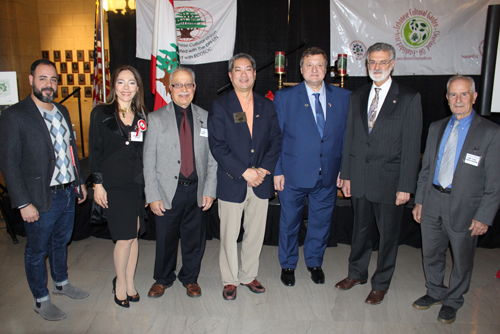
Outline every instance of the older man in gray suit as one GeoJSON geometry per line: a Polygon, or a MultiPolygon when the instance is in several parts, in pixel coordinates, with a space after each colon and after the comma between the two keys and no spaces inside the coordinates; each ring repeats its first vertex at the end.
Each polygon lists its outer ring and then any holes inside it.
{"type": "Polygon", "coordinates": [[[183,265],[177,277],[183,284],[189,297],[201,297],[201,289],[197,282],[201,261],[205,247],[206,229],[203,211],[207,211],[211,206],[215,197],[217,180],[216,176],[217,164],[209,150],[207,123],[208,112],[192,103],[196,87],[194,71],[185,67],[177,67],[170,76],[170,92],[173,101],[167,105],[150,114],[148,118],[148,129],[144,149],[144,168],[146,200],[155,216],[156,228],[156,254],[154,274],[155,282],[148,293],[149,297],[161,297],[166,289],[172,285],[176,278],[175,272],[177,260],[178,243],[180,238],[183,265]]]}
{"type": "Polygon", "coordinates": [[[483,235],[492,224],[497,212],[500,200],[500,127],[476,114],[472,107],[477,97],[473,79],[465,76],[455,76],[449,79],[447,87],[447,99],[453,115],[431,124],[418,182],[413,213],[414,219],[421,224],[423,259],[427,290],[426,294],[413,303],[414,308],[423,310],[435,305],[442,304],[437,321],[449,324],[455,322],[457,310],[464,304],[463,294],[467,293],[470,283],[478,234],[483,235]],[[443,284],[446,270],[446,251],[450,243],[453,259],[453,266],[448,288],[443,284]]]}

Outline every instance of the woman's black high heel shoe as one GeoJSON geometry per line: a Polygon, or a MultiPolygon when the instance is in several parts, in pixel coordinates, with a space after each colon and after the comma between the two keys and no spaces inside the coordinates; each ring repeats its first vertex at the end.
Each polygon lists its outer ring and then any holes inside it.
{"type": "Polygon", "coordinates": [[[129,308],[130,306],[128,296],[127,294],[127,299],[123,300],[119,300],[116,296],[115,289],[116,291],[116,280],[117,278],[115,277],[112,282],[113,284],[113,291],[112,291],[114,294],[114,300],[117,305],[125,308],[129,308]]]}
{"type": "Polygon", "coordinates": [[[140,297],[139,293],[137,293],[133,296],[129,296],[127,293],[127,298],[129,302],[139,302],[140,298],[140,297]]]}

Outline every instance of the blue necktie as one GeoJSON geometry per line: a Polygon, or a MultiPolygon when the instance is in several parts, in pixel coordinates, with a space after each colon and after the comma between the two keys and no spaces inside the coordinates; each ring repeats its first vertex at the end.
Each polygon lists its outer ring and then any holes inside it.
{"type": "Polygon", "coordinates": [[[320,136],[323,137],[324,130],[325,124],[325,120],[322,106],[321,105],[319,98],[320,93],[314,93],[315,99],[315,104],[316,120],[318,129],[320,133],[320,136]]]}

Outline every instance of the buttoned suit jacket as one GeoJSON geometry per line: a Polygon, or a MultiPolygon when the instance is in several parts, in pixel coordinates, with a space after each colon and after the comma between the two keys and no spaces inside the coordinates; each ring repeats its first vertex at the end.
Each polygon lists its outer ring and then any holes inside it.
{"type": "MultiPolygon", "coordinates": [[[[457,232],[468,232],[473,219],[491,226],[498,209],[500,201],[500,126],[476,114],[472,120],[464,143],[457,163],[453,177],[450,199],[450,220],[451,228],[457,232]],[[478,166],[466,163],[467,155],[481,156],[478,166]]],[[[426,147],[424,154],[415,197],[415,203],[422,204],[422,217],[424,217],[428,208],[439,203],[432,203],[428,201],[433,182],[441,140],[447,125],[450,120],[451,116],[432,123],[429,129],[426,147]]]]}
{"type": "Polygon", "coordinates": [[[274,100],[281,130],[283,134],[282,147],[275,171],[275,175],[284,175],[285,182],[296,187],[313,188],[318,180],[318,172],[321,168],[324,187],[330,187],[335,185],[341,165],[343,148],[349,103],[350,91],[323,83],[326,91],[326,119],[323,138],[320,135],[306,89],[306,82],[288,89],[276,91],[274,100]]]}
{"type": "MultiPolygon", "coordinates": [[[[40,213],[48,212],[52,205],[52,198],[50,185],[56,164],[54,146],[45,122],[38,108],[30,95],[25,99],[3,111],[0,116],[0,169],[6,182],[13,209],[25,204],[32,203],[40,213]]],[[[80,168],[77,149],[71,125],[71,121],[68,110],[62,105],[54,102],[54,104],[62,114],[70,131],[70,142],[73,153],[73,160],[76,166],[74,187],[77,191],[77,198],[83,198],[80,185],[85,183],[85,177],[80,168]]]]}
{"type": "Polygon", "coordinates": [[[273,177],[281,146],[282,135],[274,105],[270,100],[257,94],[253,94],[254,105],[253,128],[251,137],[247,122],[236,123],[234,113],[243,112],[235,90],[213,101],[208,120],[209,140],[211,152],[218,163],[217,180],[217,197],[222,200],[237,203],[242,203],[246,197],[247,187],[247,182],[241,175],[249,168],[257,168],[261,167],[267,170],[272,174],[265,176],[263,183],[253,189],[256,196],[262,199],[267,199],[274,196],[274,186],[273,177]]]}
{"type": "Polygon", "coordinates": [[[397,191],[414,194],[420,157],[420,149],[422,122],[422,116],[420,94],[405,86],[399,84],[393,80],[384,102],[380,110],[371,133],[368,132],[368,119],[367,114],[370,90],[373,84],[368,84],[356,90],[351,94],[341,175],[341,179],[350,180],[351,186],[351,195],[356,198],[366,197],[370,202],[389,204],[395,204],[397,191]]]}
{"type": "MultiPolygon", "coordinates": [[[[167,105],[153,112],[148,115],[148,124],[147,135],[145,140],[143,161],[144,161],[145,192],[147,204],[161,200],[166,209],[172,209],[172,201],[177,189],[181,163],[181,154],[179,134],[173,101],[167,105]]],[[[206,128],[208,112],[192,103],[191,108],[193,115],[193,139],[194,155],[198,179],[197,200],[198,207],[202,207],[204,196],[215,198],[217,181],[216,176],[217,164],[210,151],[207,137],[201,135],[201,128],[206,128]]]]}

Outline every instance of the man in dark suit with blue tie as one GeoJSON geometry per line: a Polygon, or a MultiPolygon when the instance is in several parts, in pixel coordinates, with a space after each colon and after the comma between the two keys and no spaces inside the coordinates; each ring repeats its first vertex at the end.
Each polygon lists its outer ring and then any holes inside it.
{"type": "Polygon", "coordinates": [[[218,163],[217,178],[217,192],[220,223],[220,256],[219,260],[223,286],[223,299],[228,300],[235,300],[237,285],[246,285],[253,293],[265,293],[265,288],[256,278],[258,273],[259,259],[263,243],[268,209],[268,199],[274,196],[273,181],[274,170],[280,152],[282,136],[273,102],[252,92],[256,77],[255,62],[250,55],[241,53],[232,57],[229,61],[228,71],[234,90],[214,101],[208,119],[209,145],[213,156],[218,163]],[[244,215],[244,232],[241,250],[241,267],[239,267],[237,244],[243,211],[244,215]]]}
{"type": "Polygon", "coordinates": [[[484,234],[491,225],[498,210],[500,199],[500,127],[475,113],[473,106],[477,96],[473,79],[465,76],[455,76],[449,79],[447,87],[447,99],[453,115],[442,120],[432,123],[430,127],[415,196],[414,219],[421,224],[423,261],[426,280],[427,293],[413,303],[413,307],[423,310],[428,309],[432,306],[442,304],[438,318],[440,322],[450,324],[455,321],[457,311],[464,303],[463,295],[469,290],[478,235],[484,234]],[[446,270],[446,254],[449,244],[454,261],[448,288],[443,284],[446,270]]]}
{"type": "Polygon", "coordinates": [[[294,87],[276,92],[274,100],[283,136],[282,148],[274,176],[275,189],[279,191],[279,197],[281,205],[279,247],[279,258],[282,269],[281,280],[286,287],[295,285],[295,272],[298,260],[298,235],[305,202],[308,197],[309,208],[307,233],[304,245],[304,255],[307,268],[314,283],[323,284],[325,280],[322,265],[324,252],[328,242],[332,217],[337,195],[338,178],[341,162],[350,95],[350,91],[325,84],[323,80],[327,71],[327,54],[319,47],[312,47],[303,52],[300,62],[301,72],[304,78],[302,83],[294,87]]]}
{"type": "Polygon", "coordinates": [[[381,303],[389,287],[395,269],[403,207],[410,199],[410,194],[414,192],[420,156],[422,117],[420,94],[411,89],[392,80],[391,73],[396,63],[394,46],[384,43],[376,43],[367,50],[367,62],[369,74],[374,83],[363,86],[352,93],[350,102],[341,175],[343,181],[342,190],[346,197],[352,197],[354,216],[354,223],[348,277],[336,284],[337,289],[347,290],[358,284],[366,284],[368,277],[368,270],[372,249],[372,228],[376,225],[380,235],[377,268],[371,279],[372,290],[364,302],[372,305],[381,303]]]}

